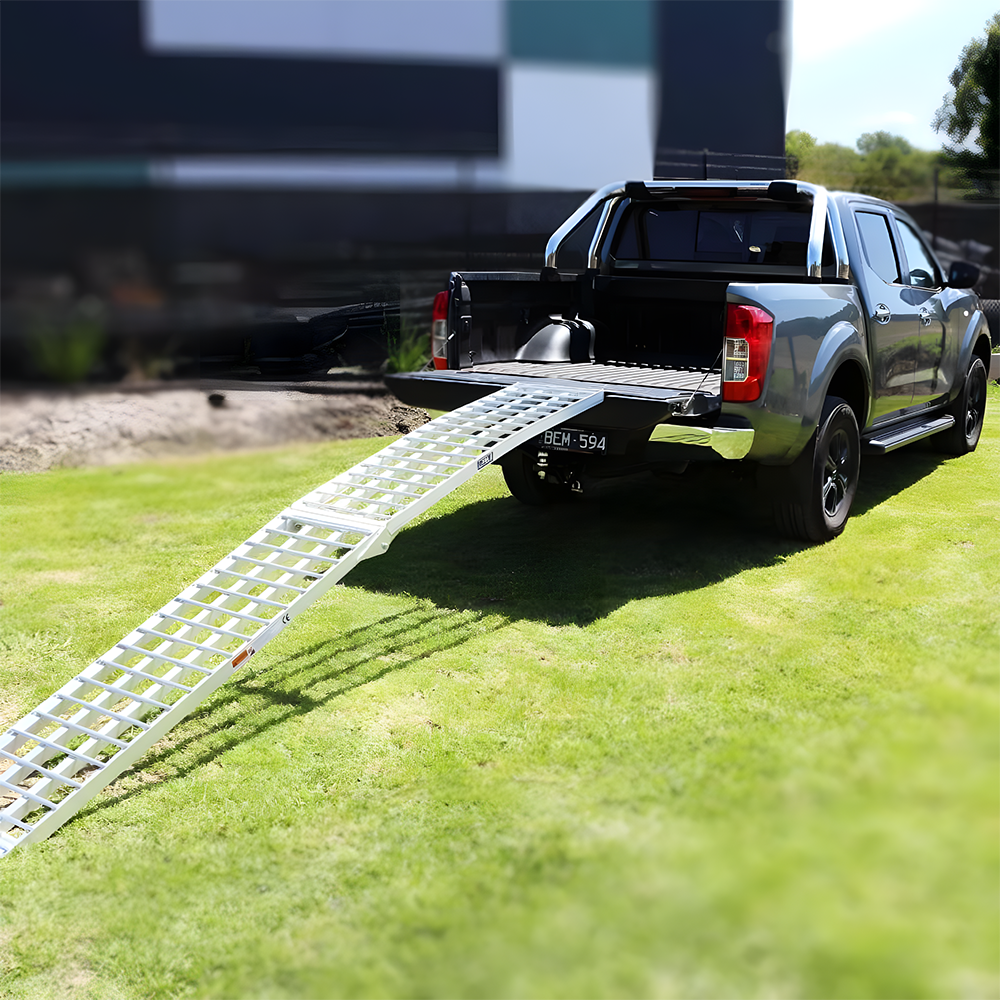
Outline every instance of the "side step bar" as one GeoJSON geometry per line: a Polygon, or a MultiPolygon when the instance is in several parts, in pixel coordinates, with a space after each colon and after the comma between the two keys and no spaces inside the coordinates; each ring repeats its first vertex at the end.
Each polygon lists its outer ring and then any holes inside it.
{"type": "Polygon", "coordinates": [[[911,443],[948,429],[954,425],[954,417],[947,414],[930,419],[920,418],[882,430],[875,431],[871,437],[862,440],[862,452],[869,454],[884,454],[911,443]]]}
{"type": "Polygon", "coordinates": [[[259,650],[362,560],[384,553],[398,530],[504,454],[602,402],[604,392],[534,381],[506,387],[425,424],[293,503],[185,590],[0,736],[0,855],[48,837],[169,732],[259,650]]]}

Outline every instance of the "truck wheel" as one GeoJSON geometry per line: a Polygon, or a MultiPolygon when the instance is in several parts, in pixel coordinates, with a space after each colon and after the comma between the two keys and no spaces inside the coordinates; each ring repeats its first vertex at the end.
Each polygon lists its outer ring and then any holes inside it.
{"type": "Polygon", "coordinates": [[[570,495],[569,488],[561,484],[556,484],[540,479],[530,458],[522,452],[515,451],[502,459],[501,466],[505,482],[512,495],[522,503],[533,506],[541,506],[567,499],[570,495]]]}
{"type": "Polygon", "coordinates": [[[936,435],[932,439],[936,448],[946,454],[961,455],[974,451],[980,438],[985,412],[987,381],[986,370],[982,360],[978,356],[974,356],[961,391],[947,412],[955,418],[955,423],[951,428],[936,435]]]}
{"type": "Polygon", "coordinates": [[[784,535],[812,542],[824,542],[832,539],[841,533],[847,521],[857,488],[860,466],[860,441],[857,423],[853,410],[843,399],[831,396],[826,399],[816,434],[792,465],[774,472],[780,474],[773,479],[775,521],[778,529],[784,535]]]}

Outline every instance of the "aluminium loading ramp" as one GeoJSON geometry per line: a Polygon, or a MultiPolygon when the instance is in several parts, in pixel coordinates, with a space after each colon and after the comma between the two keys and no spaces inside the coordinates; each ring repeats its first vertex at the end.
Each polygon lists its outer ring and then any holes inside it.
{"type": "Polygon", "coordinates": [[[604,393],[556,382],[540,383],[510,385],[429,422],[293,503],[0,737],[0,796],[7,800],[0,811],[0,855],[50,836],[163,737],[261,648],[362,560],[384,553],[397,531],[486,466],[541,433],[601,403],[604,393]]]}

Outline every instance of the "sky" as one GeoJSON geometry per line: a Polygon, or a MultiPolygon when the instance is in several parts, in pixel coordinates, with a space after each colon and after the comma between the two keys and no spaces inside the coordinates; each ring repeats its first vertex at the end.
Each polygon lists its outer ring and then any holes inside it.
{"type": "Polygon", "coordinates": [[[950,88],[948,78],[971,38],[984,36],[986,22],[1000,7],[1000,0],[852,0],[839,0],[835,6],[822,0],[792,0],[792,59],[786,129],[802,129],[821,142],[833,142],[853,147],[862,133],[883,130],[902,136],[918,149],[940,149],[945,133],[935,133],[930,123],[950,88]]]}

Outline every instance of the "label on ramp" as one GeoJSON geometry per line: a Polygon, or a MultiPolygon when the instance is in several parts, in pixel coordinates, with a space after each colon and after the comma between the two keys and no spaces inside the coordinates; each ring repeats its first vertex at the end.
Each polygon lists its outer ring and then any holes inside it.
{"type": "Polygon", "coordinates": [[[292,621],[292,615],[289,611],[285,611],[261,631],[252,637],[252,640],[245,645],[232,659],[232,665],[234,669],[239,667],[279,633],[292,621]]]}

